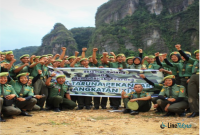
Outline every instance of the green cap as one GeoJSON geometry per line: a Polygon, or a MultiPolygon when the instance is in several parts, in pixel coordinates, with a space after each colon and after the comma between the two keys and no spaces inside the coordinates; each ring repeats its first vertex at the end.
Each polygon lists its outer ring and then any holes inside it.
{"type": "Polygon", "coordinates": [[[52,56],[53,58],[53,54],[47,54],[47,56],[52,56]]]}
{"type": "Polygon", "coordinates": [[[126,55],[122,54],[118,54],[116,57],[116,58],[120,56],[124,57],[126,55]]]}
{"type": "Polygon", "coordinates": [[[137,102],[136,101],[134,102],[130,102],[130,100],[127,104],[127,107],[132,110],[138,110],[139,106],[137,102]]]}
{"type": "Polygon", "coordinates": [[[87,58],[83,58],[79,61],[82,62],[80,61],[89,60],[87,58]]]}
{"type": "Polygon", "coordinates": [[[77,58],[75,57],[77,56],[70,56],[68,59],[68,60],[73,59],[77,58]]]}
{"type": "Polygon", "coordinates": [[[109,56],[109,58],[114,58],[114,56],[109,56]]]}
{"type": "Polygon", "coordinates": [[[29,79],[33,79],[34,77],[33,76],[29,76],[29,79]]]}
{"type": "Polygon", "coordinates": [[[40,56],[37,56],[32,59],[35,60],[36,58],[40,58],[40,56]]]}
{"type": "Polygon", "coordinates": [[[29,57],[29,54],[25,54],[21,56],[20,59],[22,59],[24,57],[29,57]]]}
{"type": "Polygon", "coordinates": [[[155,58],[155,56],[153,55],[149,55],[148,58],[155,58]]]}
{"type": "Polygon", "coordinates": [[[165,77],[164,76],[163,81],[166,79],[175,79],[175,76],[173,75],[169,75],[165,77]]]}
{"type": "Polygon", "coordinates": [[[43,58],[44,57],[49,57],[46,55],[42,55],[42,57],[41,55],[39,59],[43,58]]]}
{"type": "Polygon", "coordinates": [[[194,51],[194,54],[199,53],[199,50],[195,50],[197,51],[194,51]]]}
{"type": "Polygon", "coordinates": [[[21,76],[29,76],[30,73],[26,72],[27,73],[23,73],[19,74],[16,76],[17,78],[21,76]]]}
{"type": "Polygon", "coordinates": [[[191,56],[191,53],[187,51],[184,51],[185,53],[191,56]]]}
{"type": "Polygon", "coordinates": [[[135,57],[133,56],[126,58],[126,62],[128,59],[133,59],[135,57]]]}
{"type": "Polygon", "coordinates": [[[60,78],[65,78],[67,76],[63,75],[59,75],[55,77],[57,78],[55,79],[60,78]]]}
{"type": "Polygon", "coordinates": [[[53,62],[62,62],[62,60],[58,59],[53,62]]]}
{"type": "Polygon", "coordinates": [[[160,53],[159,52],[159,56],[162,56],[164,54],[160,53]]]}
{"type": "MultiPolygon", "coordinates": [[[[106,55],[107,58],[109,58],[109,55],[106,55]]],[[[102,56],[99,58],[103,58],[103,54],[102,56]]]]}
{"type": "Polygon", "coordinates": [[[180,53],[176,51],[175,51],[171,53],[170,52],[170,56],[176,54],[180,55],[180,53]]]}
{"type": "Polygon", "coordinates": [[[9,74],[9,72],[1,72],[0,75],[0,77],[6,76],[6,78],[9,74]]]}
{"type": "Polygon", "coordinates": [[[1,55],[6,55],[6,52],[0,52],[1,55]]]}
{"type": "Polygon", "coordinates": [[[88,59],[93,57],[91,56],[89,56],[88,59]]]}
{"type": "Polygon", "coordinates": [[[8,51],[7,50],[6,55],[9,54],[13,54],[13,51],[8,51]]]}

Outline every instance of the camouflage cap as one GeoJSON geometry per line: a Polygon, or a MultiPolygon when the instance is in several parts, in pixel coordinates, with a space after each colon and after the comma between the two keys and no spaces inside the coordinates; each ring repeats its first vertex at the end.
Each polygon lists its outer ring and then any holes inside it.
{"type": "Polygon", "coordinates": [[[120,56],[125,57],[125,55],[123,54],[118,54],[116,57],[116,58],[120,56]]]}
{"type": "Polygon", "coordinates": [[[70,56],[68,59],[68,60],[73,59],[77,58],[75,57],[77,56],[70,56]]]}
{"type": "Polygon", "coordinates": [[[185,53],[191,56],[191,53],[187,51],[184,51],[185,53]]]}
{"type": "Polygon", "coordinates": [[[9,54],[13,54],[13,51],[8,51],[7,50],[6,55],[9,54]]]}
{"type": "Polygon", "coordinates": [[[195,50],[197,51],[194,51],[194,54],[199,53],[199,50],[195,50]]]}
{"type": "Polygon", "coordinates": [[[153,55],[149,55],[148,58],[155,58],[155,56],[153,55]]]}
{"type": "Polygon", "coordinates": [[[79,61],[82,62],[80,61],[89,60],[87,58],[83,58],[79,61]]]}
{"type": "Polygon", "coordinates": [[[30,73],[26,72],[27,73],[23,73],[19,74],[16,76],[17,78],[21,76],[29,76],[30,73]]]}
{"type": "Polygon", "coordinates": [[[55,79],[60,78],[65,78],[67,76],[63,75],[59,75],[55,77],[57,78],[55,79]]]}
{"type": "Polygon", "coordinates": [[[49,57],[46,55],[42,55],[42,57],[41,55],[39,59],[43,58],[44,57],[49,57]]]}
{"type": "Polygon", "coordinates": [[[53,58],[53,54],[47,54],[47,56],[52,56],[53,58]]]}
{"type": "Polygon", "coordinates": [[[130,102],[130,100],[127,104],[127,107],[132,110],[138,110],[139,106],[137,102],[130,102]]]}
{"type": "Polygon", "coordinates": [[[36,58],[40,58],[40,56],[37,56],[32,59],[35,60],[36,58]]]}
{"type": "Polygon", "coordinates": [[[180,55],[180,53],[176,51],[175,51],[171,53],[170,52],[170,56],[176,54],[180,55]]]}
{"type": "Polygon", "coordinates": [[[24,57],[29,57],[29,54],[25,54],[21,56],[20,59],[22,59],[24,57]]]}
{"type": "Polygon", "coordinates": [[[33,76],[29,76],[29,79],[33,79],[34,77],[33,76]]]}
{"type": "Polygon", "coordinates": [[[175,76],[173,75],[169,75],[165,77],[164,76],[163,81],[166,79],[175,79],[175,76]]]}
{"type": "Polygon", "coordinates": [[[0,75],[0,77],[7,76],[9,75],[9,72],[1,72],[0,75]]]}

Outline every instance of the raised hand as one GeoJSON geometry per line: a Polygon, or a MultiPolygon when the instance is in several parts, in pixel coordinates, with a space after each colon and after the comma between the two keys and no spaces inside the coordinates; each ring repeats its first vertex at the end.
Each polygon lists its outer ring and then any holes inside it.
{"type": "Polygon", "coordinates": [[[82,48],[83,53],[84,52],[87,51],[87,48],[82,48]]]}
{"type": "Polygon", "coordinates": [[[181,46],[182,45],[178,44],[176,46],[175,44],[175,48],[178,50],[181,50],[181,46]]]}
{"type": "Polygon", "coordinates": [[[144,74],[140,74],[139,76],[144,79],[145,77],[145,75],[144,74]]]}
{"type": "Polygon", "coordinates": [[[60,48],[64,51],[66,51],[66,47],[62,47],[60,48]]]}
{"type": "Polygon", "coordinates": [[[143,50],[139,48],[139,50],[138,48],[139,53],[143,53],[143,50]]]}
{"type": "Polygon", "coordinates": [[[98,50],[98,48],[93,48],[93,52],[97,52],[98,50]]]}

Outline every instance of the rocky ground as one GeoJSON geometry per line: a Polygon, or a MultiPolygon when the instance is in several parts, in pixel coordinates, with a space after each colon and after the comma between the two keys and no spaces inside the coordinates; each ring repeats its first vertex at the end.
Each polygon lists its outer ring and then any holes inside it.
{"type": "Polygon", "coordinates": [[[31,117],[18,116],[13,119],[5,119],[8,121],[0,124],[0,134],[16,134],[20,135],[27,134],[51,134],[84,135],[104,134],[121,135],[121,134],[126,135],[131,135],[135,134],[142,135],[149,134],[155,135],[160,134],[165,135],[192,134],[196,135],[199,134],[199,117],[192,118],[180,117],[160,117],[164,114],[155,114],[153,108],[148,112],[133,116],[129,114],[124,114],[121,112],[107,112],[111,109],[103,110],[102,109],[96,110],[67,110],[59,112],[48,111],[30,112],[34,115],[31,117]],[[171,125],[179,123],[187,125],[191,124],[193,126],[190,128],[170,128],[166,127],[163,129],[159,128],[162,123],[167,126],[169,122],[171,125]]]}

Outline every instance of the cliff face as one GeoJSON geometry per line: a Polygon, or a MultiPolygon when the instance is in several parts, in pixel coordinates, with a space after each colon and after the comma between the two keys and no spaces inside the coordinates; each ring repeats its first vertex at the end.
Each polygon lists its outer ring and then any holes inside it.
{"type": "Polygon", "coordinates": [[[117,53],[121,52],[130,55],[135,55],[138,48],[143,48],[147,54],[151,54],[157,51],[164,52],[175,51],[174,45],[178,43],[182,45],[184,50],[192,51],[198,48],[199,40],[199,1],[197,0],[111,0],[98,8],[96,15],[96,30],[92,36],[89,45],[89,51],[94,47],[99,47],[99,54],[105,51],[113,51],[117,53]]]}
{"type": "Polygon", "coordinates": [[[59,23],[57,23],[56,25],[55,23],[53,30],[52,28],[51,32],[44,36],[42,40],[42,45],[41,45],[36,53],[36,55],[52,54],[54,55],[58,53],[59,55],[62,52],[61,47],[66,47],[67,49],[66,54],[71,55],[72,55],[75,53],[73,52],[77,50],[77,44],[74,38],[73,39],[73,34],[63,25],[59,23]]]}

